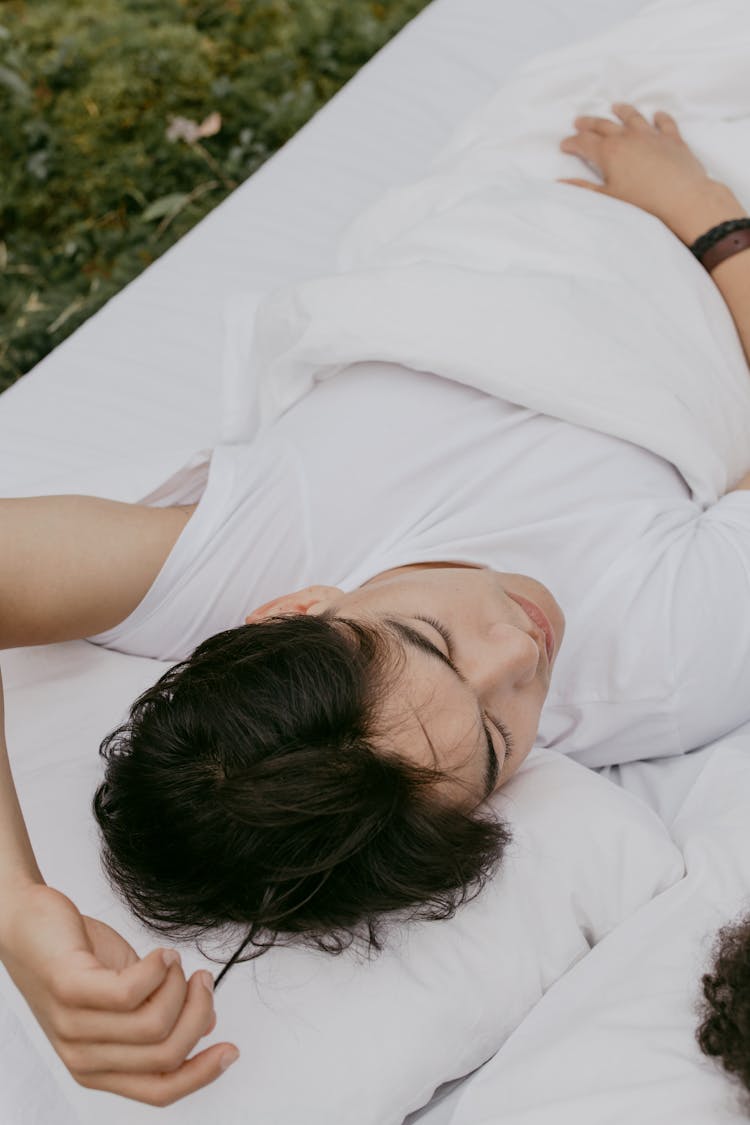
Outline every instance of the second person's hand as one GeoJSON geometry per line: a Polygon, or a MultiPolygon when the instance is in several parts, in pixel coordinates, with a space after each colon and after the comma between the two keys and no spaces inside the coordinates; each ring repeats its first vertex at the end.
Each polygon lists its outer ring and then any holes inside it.
{"type": "Polygon", "coordinates": [[[564,138],[560,145],[561,151],[579,157],[603,178],[603,186],[581,179],[562,179],[558,181],[595,191],[634,205],[656,216],[681,238],[687,215],[695,212],[716,190],[729,190],[708,176],[704,167],[682,138],[676,121],[667,112],[655,112],[653,125],[633,106],[627,103],[613,103],[612,110],[620,121],[594,116],[582,116],[574,118],[575,134],[564,138]]]}

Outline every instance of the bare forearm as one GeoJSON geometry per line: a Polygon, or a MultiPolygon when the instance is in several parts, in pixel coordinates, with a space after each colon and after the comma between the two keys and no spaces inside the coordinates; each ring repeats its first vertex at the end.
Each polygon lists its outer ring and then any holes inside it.
{"type": "Polygon", "coordinates": [[[2,682],[0,678],[0,950],[2,946],[2,926],[3,914],[7,912],[8,901],[14,891],[31,883],[44,883],[35,858],[18,800],[9,762],[4,732],[2,682]]]}
{"type": "Polygon", "coordinates": [[[10,767],[5,740],[0,736],[0,888],[4,890],[17,883],[40,882],[44,881],[37,865],[20,807],[10,767]]]}
{"type": "MultiPolygon", "coordinates": [[[[729,188],[719,182],[708,180],[706,186],[705,193],[683,203],[669,223],[675,234],[688,246],[714,226],[729,220],[748,216],[748,212],[729,188]]],[[[710,276],[725,299],[736,326],[749,366],[750,362],[750,248],[735,254],[714,268],[710,276]]]]}

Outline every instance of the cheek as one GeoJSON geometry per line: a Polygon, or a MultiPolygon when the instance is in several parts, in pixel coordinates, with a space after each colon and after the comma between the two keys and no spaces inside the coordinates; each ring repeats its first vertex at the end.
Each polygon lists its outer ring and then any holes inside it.
{"type": "Polygon", "coordinates": [[[507,759],[502,774],[503,783],[516,773],[521,767],[533,748],[537,736],[542,708],[538,700],[526,700],[520,704],[517,710],[503,719],[513,737],[514,745],[513,754],[507,759]]]}

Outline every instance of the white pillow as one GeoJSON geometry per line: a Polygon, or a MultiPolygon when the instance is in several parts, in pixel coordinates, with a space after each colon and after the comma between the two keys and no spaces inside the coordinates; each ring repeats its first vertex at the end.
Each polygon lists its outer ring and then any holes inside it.
{"type": "MultiPolygon", "coordinates": [[[[400,1125],[405,1115],[425,1104],[440,1084],[468,1073],[492,1056],[548,988],[623,919],[683,876],[683,858],[660,819],[636,798],[556,752],[536,750],[519,773],[493,800],[493,808],[510,822],[516,837],[497,876],[480,896],[446,922],[420,922],[392,933],[384,953],[368,962],[355,949],[337,957],[302,948],[276,949],[253,964],[234,966],[217,992],[218,1029],[200,1045],[226,1040],[238,1044],[242,1058],[216,1083],[159,1113],[160,1120],[202,1125],[211,1117],[218,1122],[269,1125],[400,1125]]],[[[99,871],[90,797],[101,771],[96,759],[98,740],[114,726],[136,694],[159,676],[162,665],[77,643],[45,649],[12,651],[3,655],[11,755],[32,837],[47,881],[70,894],[81,910],[104,918],[143,953],[163,942],[139,927],[109,892],[99,871]],[[42,695],[50,710],[35,705],[42,695]]],[[[135,1124],[156,1112],[149,1107],[76,1086],[13,988],[3,976],[0,984],[82,1123],[135,1124]]],[[[186,946],[182,955],[187,970],[214,965],[186,946]]]]}
{"type": "MultiPolygon", "coordinates": [[[[158,1114],[162,1120],[203,1125],[211,1115],[221,1124],[258,1122],[264,1125],[398,1125],[409,1112],[425,1104],[439,1084],[468,1073],[491,1057],[547,989],[623,919],[684,875],[683,858],[658,817],[639,800],[553,750],[535,750],[517,776],[494,797],[493,806],[512,826],[516,837],[493,883],[449,921],[424,922],[392,931],[386,950],[368,963],[355,949],[337,957],[299,947],[275,949],[254,964],[236,965],[217,992],[218,1029],[200,1045],[227,1040],[240,1045],[241,1059],[217,1082],[158,1114]]],[[[47,880],[69,893],[81,909],[106,919],[142,953],[162,942],[139,927],[109,892],[98,869],[96,837],[88,804],[100,772],[95,747],[139,691],[159,675],[161,664],[76,644],[4,654],[11,754],[30,829],[47,880]],[[35,704],[43,692],[49,710],[35,704]]],[[[82,1122],[135,1125],[155,1113],[152,1108],[76,1086],[16,993],[13,1006],[82,1122]]],[[[211,963],[187,946],[182,957],[189,972],[211,963]]]]}
{"type": "Polygon", "coordinates": [[[298,949],[271,952],[255,967],[232,970],[216,998],[222,1035],[236,1038],[244,1057],[227,1076],[221,1098],[243,1100],[248,1120],[270,1125],[326,1125],[355,1122],[359,1125],[399,1125],[405,1115],[426,1103],[441,1083],[468,1073],[493,1055],[546,990],[624,918],[684,875],[683,859],[660,820],[638,801],[555,751],[537,751],[504,791],[493,799],[493,807],[512,824],[516,840],[494,881],[450,921],[418,923],[391,937],[391,946],[369,964],[347,954],[337,958],[298,949]]]}
{"type": "Polygon", "coordinates": [[[497,1106],[502,1105],[502,1121],[532,1125],[560,1125],[562,1120],[580,1125],[661,1125],[673,1121],[685,1125],[747,1125],[747,1108],[741,1102],[742,1083],[731,1081],[719,1063],[702,1055],[694,1035],[700,1022],[701,975],[711,968],[713,944],[720,926],[748,914],[750,902],[750,724],[689,756],[694,773],[689,793],[684,789],[685,759],[675,758],[623,767],[624,774],[641,773],[638,784],[645,789],[645,773],[652,794],[672,796],[674,779],[682,805],[674,819],[673,834],[685,855],[686,877],[628,918],[587,957],[553,987],[493,1059],[466,1083],[461,1083],[420,1125],[438,1121],[452,1125],[475,1125],[497,1121],[497,1106]]]}

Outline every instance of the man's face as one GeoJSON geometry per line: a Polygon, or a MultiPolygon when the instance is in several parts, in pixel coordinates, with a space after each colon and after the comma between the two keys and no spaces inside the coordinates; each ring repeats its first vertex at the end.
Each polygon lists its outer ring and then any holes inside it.
{"type": "Polygon", "coordinates": [[[516,771],[533,746],[551,675],[543,629],[523,608],[524,601],[534,603],[548,619],[554,634],[553,664],[563,639],[566,618],[548,588],[528,576],[498,572],[488,568],[439,563],[400,567],[382,573],[348,594],[334,587],[313,587],[273,602],[252,614],[248,621],[290,609],[370,622],[385,630],[396,652],[402,652],[401,671],[386,702],[384,718],[391,731],[388,745],[405,758],[421,765],[437,766],[450,772],[457,802],[474,807],[507,781],[516,771]],[[450,647],[441,632],[450,634],[450,647]]]}

